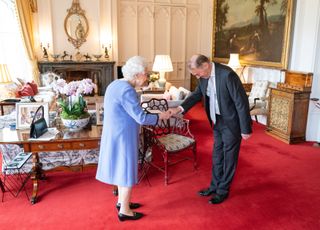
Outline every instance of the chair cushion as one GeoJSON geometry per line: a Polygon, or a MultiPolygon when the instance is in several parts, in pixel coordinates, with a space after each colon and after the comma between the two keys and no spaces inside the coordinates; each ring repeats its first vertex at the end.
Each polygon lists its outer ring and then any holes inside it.
{"type": "Polygon", "coordinates": [[[265,108],[267,105],[267,101],[265,100],[257,100],[256,103],[252,102],[249,102],[250,109],[251,108],[265,108]]]}
{"type": "Polygon", "coordinates": [[[157,139],[161,142],[160,143],[164,145],[167,151],[177,151],[188,147],[195,142],[195,140],[189,137],[183,136],[184,135],[172,134],[168,134],[157,139]]]}
{"type": "Polygon", "coordinates": [[[6,170],[17,169],[21,169],[24,164],[29,160],[32,154],[33,153],[27,152],[20,152],[20,153],[16,155],[12,161],[5,167],[6,170]]]}
{"type": "Polygon", "coordinates": [[[27,85],[24,85],[22,89],[18,91],[18,93],[20,97],[25,96],[34,96],[35,94],[31,85],[29,84],[25,84],[27,85]]]}
{"type": "Polygon", "coordinates": [[[33,81],[31,82],[26,83],[29,85],[30,85],[35,95],[39,92],[38,89],[38,85],[33,81]]]}
{"type": "Polygon", "coordinates": [[[257,115],[267,115],[268,111],[266,108],[256,108],[258,109],[254,109],[250,111],[250,115],[252,116],[257,115]]]}

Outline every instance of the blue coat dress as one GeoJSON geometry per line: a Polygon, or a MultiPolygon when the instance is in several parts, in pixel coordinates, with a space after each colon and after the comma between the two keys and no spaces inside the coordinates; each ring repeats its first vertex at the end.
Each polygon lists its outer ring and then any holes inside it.
{"type": "Polygon", "coordinates": [[[115,80],[107,88],[104,99],[104,113],[103,128],[101,140],[99,160],[97,170],[96,179],[105,183],[114,185],[130,187],[137,183],[138,179],[138,161],[139,129],[140,125],[153,125],[157,123],[158,119],[158,115],[152,114],[146,114],[142,109],[136,91],[127,81],[121,80],[115,80]]]}

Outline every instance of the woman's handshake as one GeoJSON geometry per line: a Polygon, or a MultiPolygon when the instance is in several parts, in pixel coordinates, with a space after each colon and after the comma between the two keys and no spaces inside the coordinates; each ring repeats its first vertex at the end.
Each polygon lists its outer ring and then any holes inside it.
{"type": "Polygon", "coordinates": [[[167,111],[161,112],[157,115],[159,115],[159,119],[160,121],[164,120],[168,120],[172,115],[172,114],[169,110],[167,111]]]}

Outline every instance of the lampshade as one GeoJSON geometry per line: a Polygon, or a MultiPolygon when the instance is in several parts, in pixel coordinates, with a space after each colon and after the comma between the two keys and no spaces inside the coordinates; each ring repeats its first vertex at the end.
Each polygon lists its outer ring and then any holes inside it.
{"type": "Polygon", "coordinates": [[[228,66],[229,66],[233,69],[240,68],[241,66],[240,62],[239,61],[239,54],[237,53],[231,53],[230,56],[229,63],[228,61],[228,66]]]}
{"type": "Polygon", "coordinates": [[[0,83],[8,83],[12,82],[12,79],[7,67],[7,64],[0,64],[0,83]]]}
{"type": "Polygon", "coordinates": [[[170,56],[168,55],[156,55],[152,70],[154,71],[163,72],[169,72],[173,71],[173,68],[170,56]]]}
{"type": "Polygon", "coordinates": [[[168,55],[156,55],[152,70],[160,73],[160,79],[158,80],[159,86],[159,87],[164,88],[165,88],[166,82],[165,76],[165,72],[169,72],[173,71],[173,68],[170,56],[168,55]]]}

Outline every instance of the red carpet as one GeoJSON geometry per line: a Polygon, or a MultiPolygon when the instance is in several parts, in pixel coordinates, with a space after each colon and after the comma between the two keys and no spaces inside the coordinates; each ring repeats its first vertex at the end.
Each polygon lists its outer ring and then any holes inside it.
{"type": "Polygon", "coordinates": [[[229,198],[223,203],[219,205],[208,205],[208,198],[199,197],[196,192],[209,184],[211,172],[211,160],[212,136],[209,126],[200,104],[186,116],[191,119],[191,128],[198,142],[198,159],[199,167],[197,171],[193,171],[192,161],[186,161],[169,169],[169,186],[164,186],[163,174],[153,169],[149,171],[150,187],[145,179],[133,191],[133,201],[144,204],[139,210],[147,216],[136,222],[126,222],[120,223],[117,218],[117,212],[115,208],[116,199],[112,194],[112,187],[94,180],[95,170],[82,173],[53,173],[48,175],[48,180],[40,183],[40,201],[32,206],[27,200],[24,194],[20,194],[18,198],[13,198],[7,193],[4,202],[0,204],[0,223],[1,229],[125,229],[264,229],[320,229],[320,149],[312,147],[312,143],[306,143],[294,145],[287,145],[265,134],[264,126],[254,123],[254,135],[247,141],[243,141],[237,171],[231,190],[229,198]]]}

